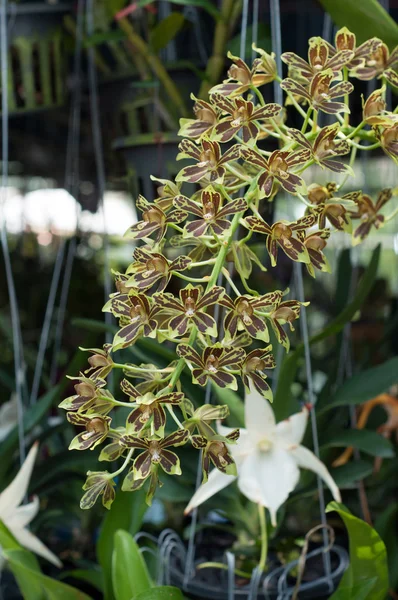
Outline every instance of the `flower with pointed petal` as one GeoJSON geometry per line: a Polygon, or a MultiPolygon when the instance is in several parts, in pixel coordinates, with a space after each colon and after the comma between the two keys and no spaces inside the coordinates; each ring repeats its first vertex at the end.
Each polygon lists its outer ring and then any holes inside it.
{"type": "Polygon", "coordinates": [[[303,242],[307,249],[311,261],[305,265],[311,277],[315,277],[315,272],[314,268],[324,272],[330,272],[330,265],[323,251],[327,244],[327,241],[330,236],[330,229],[325,229],[312,232],[308,234],[304,231],[297,232],[297,237],[303,242]]]}
{"type": "Polygon", "coordinates": [[[340,198],[333,196],[333,192],[330,188],[315,184],[311,184],[307,189],[308,199],[314,206],[309,209],[310,213],[316,215],[319,229],[324,229],[326,224],[326,218],[336,229],[351,233],[352,225],[349,213],[349,208],[355,206],[355,200],[361,195],[361,191],[347,193],[340,198]]]}
{"type": "Polygon", "coordinates": [[[192,373],[193,382],[203,386],[207,383],[209,378],[220,387],[228,387],[234,390],[238,389],[235,377],[228,371],[228,367],[235,368],[239,368],[245,356],[244,350],[240,348],[224,348],[218,344],[204,348],[201,356],[192,348],[185,344],[179,344],[177,348],[177,354],[189,364],[193,364],[192,373]]]}
{"type": "Polygon", "coordinates": [[[377,49],[382,43],[378,38],[372,38],[364,42],[359,46],[356,45],[356,36],[347,27],[343,27],[336,32],[335,39],[335,48],[328,43],[330,55],[333,56],[338,52],[344,50],[350,50],[354,52],[354,57],[346,64],[347,68],[352,69],[364,63],[377,49]]]}
{"type": "Polygon", "coordinates": [[[350,215],[353,219],[361,219],[361,223],[356,228],[353,233],[353,245],[356,245],[364,240],[369,234],[372,228],[379,229],[385,224],[385,217],[381,214],[378,213],[392,197],[392,189],[383,189],[379,194],[375,204],[373,201],[368,195],[362,194],[360,198],[357,199],[357,204],[358,210],[350,215]]]}
{"type": "Polygon", "coordinates": [[[260,58],[255,59],[253,62],[253,68],[255,68],[257,76],[262,75],[263,77],[263,83],[270,83],[274,81],[278,76],[277,67],[275,59],[275,52],[268,53],[262,49],[257,47],[253,42],[252,47],[253,51],[260,55],[260,58]],[[265,80],[264,74],[267,78],[265,80]]]}
{"type": "Polygon", "coordinates": [[[175,200],[175,205],[180,208],[196,217],[194,220],[186,224],[184,232],[184,236],[202,237],[209,229],[217,236],[223,235],[230,228],[229,216],[241,212],[247,208],[247,202],[242,198],[233,199],[222,206],[222,197],[220,193],[215,191],[211,185],[200,192],[200,204],[184,196],[178,196],[175,200]]]}
{"type": "Polygon", "coordinates": [[[109,355],[111,348],[111,344],[104,344],[102,349],[96,348],[85,348],[79,347],[80,350],[86,351],[93,355],[88,358],[89,363],[91,367],[83,372],[91,379],[105,378],[112,370],[113,366],[113,361],[109,355]]]}
{"type": "Polygon", "coordinates": [[[0,519],[19,543],[25,548],[44,558],[60,568],[62,567],[62,563],[35,535],[31,533],[27,527],[35,517],[39,511],[39,500],[36,495],[31,503],[23,504],[24,499],[26,496],[34,465],[38,450],[38,443],[36,442],[32,447],[20,469],[15,477],[11,482],[0,494],[0,519]]]}
{"type": "MultiPolygon", "coordinates": [[[[141,364],[137,366],[132,364],[126,363],[126,367],[128,368],[125,373],[127,376],[145,380],[133,386],[128,380],[123,380],[121,383],[122,390],[131,397],[133,402],[135,397],[143,395],[148,392],[152,392],[154,393],[160,389],[162,389],[166,386],[164,376],[157,366],[152,364],[141,364]],[[136,391],[136,394],[130,392],[133,387],[136,391]]],[[[169,365],[170,369],[174,367],[174,362],[169,365]]]]}
{"type": "Polygon", "coordinates": [[[173,201],[175,197],[180,194],[181,184],[175,183],[174,181],[165,179],[158,178],[152,175],[150,177],[152,181],[160,183],[160,184],[157,188],[157,196],[154,201],[154,202],[162,211],[166,212],[173,207],[173,201]]]}
{"type": "Polygon", "coordinates": [[[236,428],[225,436],[219,435],[213,430],[211,434],[207,437],[199,435],[194,435],[191,437],[192,445],[197,449],[202,450],[202,484],[207,482],[211,463],[215,466],[217,470],[227,475],[231,475],[236,476],[237,472],[236,466],[233,458],[227,445],[228,444],[238,441],[240,430],[236,428]]]}
{"type": "Polygon", "coordinates": [[[98,394],[101,394],[106,384],[105,380],[101,378],[87,378],[82,373],[80,377],[68,377],[80,383],[74,385],[76,394],[64,399],[58,406],[68,411],[76,411],[84,409],[87,405],[92,404],[92,401],[96,399],[98,394]]]}
{"type": "Polygon", "coordinates": [[[216,93],[212,95],[212,99],[223,112],[230,115],[221,119],[214,129],[214,139],[223,143],[230,141],[241,130],[244,143],[248,143],[257,139],[259,132],[258,121],[263,121],[277,116],[283,108],[277,104],[268,104],[264,106],[255,107],[252,101],[247,101],[240,97],[231,99],[220,94],[216,93]]]}
{"type": "Polygon", "coordinates": [[[141,195],[137,198],[136,206],[142,210],[142,219],[130,227],[124,235],[130,239],[140,239],[148,237],[155,233],[155,240],[158,244],[166,233],[168,224],[171,223],[178,223],[182,221],[186,218],[186,213],[177,210],[173,210],[166,214],[158,205],[150,203],[141,195]]]}
{"type": "MultiPolygon", "coordinates": [[[[276,424],[274,414],[269,403],[256,391],[252,390],[245,398],[245,413],[246,429],[240,429],[240,438],[236,444],[232,445],[230,451],[236,463],[238,471],[237,480],[240,491],[250,500],[267,508],[270,512],[272,525],[276,526],[276,513],[299,482],[300,468],[310,469],[320,476],[329,487],[335,500],[341,502],[340,492],[326,467],[312,452],[300,444],[305,432],[308,419],[308,411],[305,407],[300,413],[296,413],[286,420],[276,424]]],[[[237,478],[214,469],[206,483],[197,490],[184,512],[188,513],[234,481],[237,478]]],[[[224,435],[229,433],[229,428],[219,427],[219,434],[224,435]]]]}
{"type": "Polygon", "coordinates": [[[379,40],[380,43],[375,47],[372,50],[356,68],[351,71],[350,75],[359,79],[362,80],[368,81],[382,76],[389,80],[391,71],[393,78],[394,76],[394,69],[398,64],[398,46],[395,47],[391,53],[387,45],[379,40]]]}
{"type": "Polygon", "coordinates": [[[332,70],[328,69],[315,75],[310,84],[308,89],[301,84],[290,78],[283,80],[281,84],[282,89],[306,99],[313,108],[329,114],[334,114],[342,112],[350,112],[348,106],[343,102],[335,102],[334,99],[351,93],[354,89],[352,84],[347,81],[343,81],[336,84],[331,87],[332,82],[335,78],[332,70]]]}
{"type": "Polygon", "coordinates": [[[85,510],[92,508],[100,496],[102,496],[102,505],[109,510],[115,498],[115,489],[114,491],[115,484],[111,476],[107,471],[99,472],[88,471],[86,481],[82,489],[86,491],[80,502],[80,509],[85,510]]]}
{"type": "Polygon", "coordinates": [[[172,261],[167,260],[162,254],[149,251],[147,248],[142,247],[135,249],[133,256],[134,262],[130,264],[126,271],[128,278],[125,282],[125,287],[128,291],[132,288],[140,290],[148,290],[157,284],[153,291],[161,292],[165,289],[173,273],[184,271],[193,260],[187,256],[180,256],[176,259],[172,261]]]}
{"type": "Polygon", "coordinates": [[[266,323],[265,318],[259,316],[255,312],[263,309],[270,308],[282,298],[283,292],[279,291],[275,291],[261,296],[253,297],[246,295],[239,296],[233,300],[226,294],[219,303],[229,309],[225,316],[224,323],[224,328],[228,337],[234,338],[238,332],[244,330],[253,338],[269,342],[269,335],[266,323]]]}
{"type": "Polygon", "coordinates": [[[256,349],[247,354],[242,366],[241,377],[247,391],[250,390],[250,382],[257,391],[271,402],[273,401],[273,396],[272,391],[266,380],[267,376],[264,372],[265,370],[272,369],[276,367],[275,359],[271,351],[272,346],[270,345],[262,349],[256,349]]]}
{"type": "MultiPolygon", "coordinates": [[[[394,125],[384,128],[381,132],[377,130],[376,134],[380,141],[380,144],[385,153],[389,155],[394,161],[394,162],[398,163],[398,122],[396,121],[394,125]]],[[[396,115],[393,116],[396,117],[396,115]]]]}
{"type": "Polygon", "coordinates": [[[112,462],[120,458],[125,451],[125,448],[121,446],[119,442],[122,436],[125,432],[125,428],[118,428],[118,430],[109,430],[108,438],[113,440],[108,444],[102,448],[98,460],[101,461],[112,462]]]}
{"type": "Polygon", "coordinates": [[[155,305],[151,306],[148,297],[143,294],[138,294],[130,292],[129,294],[121,294],[112,298],[104,307],[103,311],[111,312],[115,317],[119,318],[119,326],[122,328],[115,334],[112,345],[113,351],[126,347],[134,343],[139,335],[146,337],[156,337],[156,332],[157,324],[153,317],[157,312],[159,308],[155,305]]]}
{"type": "MultiPolygon", "coordinates": [[[[128,416],[126,422],[126,430],[127,434],[138,434],[153,417],[153,428],[155,435],[159,437],[163,436],[166,422],[166,415],[162,404],[179,405],[184,399],[184,393],[173,392],[156,396],[151,391],[141,396],[135,388],[134,389],[137,394],[134,399],[136,406],[128,416]]],[[[130,383],[124,380],[128,384],[133,388],[130,383]]]]}
{"type": "Polygon", "coordinates": [[[230,148],[222,155],[218,142],[203,138],[199,147],[193,141],[186,139],[182,140],[179,146],[180,153],[177,156],[177,160],[184,158],[192,158],[198,161],[196,165],[184,167],[177,175],[176,181],[185,181],[195,183],[204,180],[213,183],[223,183],[225,172],[225,164],[240,157],[240,145],[236,144],[230,148]]]}
{"type": "Polygon", "coordinates": [[[350,152],[350,146],[348,141],[335,139],[339,131],[339,123],[323,127],[318,133],[312,145],[302,132],[296,129],[289,129],[289,135],[298,142],[299,145],[309,150],[311,154],[311,158],[322,167],[326,168],[339,173],[347,172],[348,170],[352,172],[351,168],[338,160],[335,160],[334,157],[344,155],[350,152]]]}
{"type": "Polygon", "coordinates": [[[196,98],[192,93],[191,95],[191,99],[195,100],[193,111],[196,118],[194,119],[180,118],[180,128],[178,135],[192,139],[199,139],[205,134],[209,135],[214,126],[217,124],[218,116],[216,109],[213,105],[201,99],[196,98]]]}
{"type": "Polygon", "coordinates": [[[224,287],[216,286],[204,294],[202,288],[189,285],[179,291],[179,300],[171,294],[161,294],[156,296],[156,302],[161,309],[166,311],[169,316],[168,324],[169,332],[172,337],[183,336],[190,329],[192,325],[195,325],[201,333],[215,337],[217,334],[217,325],[213,317],[205,312],[207,308],[219,302],[225,292],[224,287]]]}
{"type": "Polygon", "coordinates": [[[317,219],[314,215],[307,215],[294,222],[284,222],[280,221],[276,222],[271,226],[261,219],[255,216],[247,217],[245,220],[248,229],[265,234],[267,250],[270,257],[272,266],[276,266],[277,262],[278,246],[283,250],[288,257],[297,262],[309,263],[310,259],[305,245],[296,237],[294,237],[294,233],[312,227],[315,223],[317,219]]]}
{"type": "Polygon", "coordinates": [[[245,147],[241,151],[241,158],[261,168],[261,173],[258,180],[258,185],[265,197],[269,197],[272,193],[273,185],[275,181],[281,185],[283,189],[292,194],[299,192],[303,192],[305,188],[303,179],[289,170],[293,167],[304,163],[309,160],[311,153],[308,149],[304,149],[294,152],[275,150],[267,159],[252,149],[245,147]]]}
{"type": "Polygon", "coordinates": [[[94,449],[98,445],[107,438],[112,418],[98,414],[87,415],[76,412],[68,412],[67,417],[68,421],[75,426],[84,427],[85,431],[80,433],[70,442],[69,449],[80,450],[94,449]]]}
{"type": "Polygon", "coordinates": [[[142,438],[129,434],[122,436],[119,443],[124,447],[144,450],[135,458],[133,467],[125,479],[123,483],[122,489],[126,491],[133,489],[139,489],[150,476],[153,467],[159,465],[167,474],[176,475],[182,475],[179,458],[175,453],[166,448],[180,446],[186,443],[189,437],[189,432],[184,429],[180,429],[161,440],[149,438],[142,438]]]}
{"type": "Polygon", "coordinates": [[[246,280],[251,276],[253,265],[254,264],[262,270],[260,271],[266,272],[267,268],[262,263],[259,257],[250,249],[248,245],[242,242],[242,239],[237,241],[232,241],[230,245],[230,250],[226,257],[227,261],[233,263],[236,270],[240,275],[242,279],[246,280]]]}
{"type": "Polygon", "coordinates": [[[386,112],[385,92],[386,88],[383,86],[375,90],[371,93],[365,102],[363,100],[363,119],[367,124],[372,125],[388,125],[389,123],[384,116],[386,112]]]}
{"type": "Polygon", "coordinates": [[[290,331],[294,331],[293,322],[300,317],[301,306],[307,306],[310,302],[300,302],[296,300],[290,300],[279,303],[268,317],[270,321],[278,341],[281,344],[289,351],[290,345],[290,341],[283,327],[284,324],[289,323],[290,331]]]}
{"type": "Polygon", "coordinates": [[[281,59],[299,75],[300,79],[311,81],[314,76],[319,73],[328,69],[332,71],[336,78],[345,65],[346,66],[354,56],[354,52],[350,49],[343,49],[330,55],[329,44],[320,37],[314,37],[309,40],[308,59],[308,63],[299,56],[292,52],[286,52],[281,55],[281,59]]]}
{"type": "Polygon", "coordinates": [[[201,406],[195,410],[192,402],[185,398],[183,404],[188,415],[188,419],[184,421],[183,426],[192,434],[196,428],[200,435],[206,438],[210,437],[214,434],[214,430],[210,425],[211,422],[215,420],[224,420],[229,414],[229,409],[227,405],[216,405],[206,404],[201,406]]]}
{"type": "Polygon", "coordinates": [[[276,66],[272,66],[272,55],[267,55],[271,60],[264,61],[264,57],[253,60],[252,70],[240,57],[233,56],[229,51],[227,55],[234,63],[227,72],[228,78],[221,83],[210,89],[210,94],[219,93],[225,96],[237,96],[242,94],[253,86],[257,88],[274,80],[276,76],[276,66]]]}

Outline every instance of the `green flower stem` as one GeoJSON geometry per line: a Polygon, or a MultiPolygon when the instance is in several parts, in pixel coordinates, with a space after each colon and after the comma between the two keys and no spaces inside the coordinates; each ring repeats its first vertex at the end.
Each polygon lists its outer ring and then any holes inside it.
{"type": "Polygon", "coordinates": [[[256,297],[260,295],[257,291],[252,289],[248,286],[247,282],[241,274],[239,274],[240,276],[241,282],[246,291],[251,295],[256,297]]]}
{"type": "MultiPolygon", "coordinates": [[[[113,367],[115,368],[119,368],[125,370],[137,371],[145,373],[149,373],[147,368],[142,368],[119,363],[113,363],[113,367]]],[[[153,371],[161,373],[171,373],[175,370],[171,367],[168,367],[164,368],[154,369],[153,371]]]]}
{"type": "Polygon", "coordinates": [[[125,460],[120,468],[114,472],[110,473],[109,474],[109,478],[113,478],[117,476],[123,472],[127,466],[130,461],[134,451],[134,448],[131,448],[128,453],[125,460]]]}
{"type": "Polygon", "coordinates": [[[224,266],[222,269],[222,273],[227,281],[228,281],[231,287],[234,291],[237,296],[241,296],[241,294],[237,287],[235,285],[228,271],[224,266]]]}
{"type": "Polygon", "coordinates": [[[297,192],[296,194],[299,199],[308,207],[312,207],[312,204],[305,199],[301,194],[297,192]]]}
{"type": "Polygon", "coordinates": [[[258,504],[259,520],[260,524],[261,538],[261,551],[259,564],[259,568],[262,572],[266,570],[266,564],[268,549],[267,530],[266,523],[266,519],[265,508],[260,504],[258,504]]]}
{"type": "Polygon", "coordinates": [[[269,135],[277,138],[280,139],[280,135],[268,129],[262,125],[258,123],[260,130],[268,134],[269,135]]]}
{"type": "Polygon", "coordinates": [[[363,120],[358,126],[351,131],[346,137],[348,139],[355,137],[355,136],[366,124],[365,120],[364,122],[363,120]]]}
{"type": "Polygon", "coordinates": [[[312,133],[316,133],[317,131],[317,123],[318,111],[314,109],[313,114],[313,120],[312,129],[312,133]]]}
{"type": "Polygon", "coordinates": [[[188,270],[192,269],[193,268],[199,267],[207,265],[211,265],[215,263],[216,261],[215,257],[214,259],[210,259],[202,261],[197,262],[193,262],[188,265],[188,270]]]}
{"type": "MultiPolygon", "coordinates": [[[[251,184],[252,178],[243,174],[234,168],[232,165],[228,164],[227,163],[226,168],[229,172],[237,177],[243,181],[250,182],[251,184]]],[[[239,138],[240,143],[241,143],[241,139],[239,138]]]]}
{"type": "MultiPolygon", "coordinates": [[[[216,562],[205,562],[207,563],[202,563],[196,567],[198,568],[196,569],[214,568],[218,568],[224,570],[228,570],[228,566],[222,563],[216,562]]],[[[237,576],[246,578],[250,579],[252,577],[252,573],[250,573],[243,571],[239,569],[234,569],[234,572],[237,576]]]]}
{"type": "MultiPolygon", "coordinates": [[[[310,105],[307,112],[301,129],[301,133],[305,133],[307,129],[311,114],[312,110],[313,110],[311,106],[310,105]]],[[[314,125],[314,122],[313,123],[314,125]]]]}
{"type": "Polygon", "coordinates": [[[350,138],[349,142],[352,146],[358,149],[367,151],[376,149],[376,148],[380,147],[380,142],[377,142],[373,144],[368,146],[363,146],[365,145],[358,144],[351,139],[350,138]]]}
{"type": "Polygon", "coordinates": [[[385,217],[385,222],[387,222],[393,219],[398,213],[398,206],[391,214],[385,217]]]}
{"type": "MultiPolygon", "coordinates": [[[[298,112],[300,113],[303,118],[306,118],[306,113],[302,107],[299,104],[294,97],[290,92],[285,92],[298,112]]],[[[277,75],[276,80],[280,83],[282,82],[282,78],[278,77],[277,75]]],[[[309,122],[312,127],[312,121],[310,120],[309,122]]]]}
{"type": "Polygon", "coordinates": [[[177,224],[173,223],[168,223],[167,225],[171,227],[177,231],[181,233],[185,233],[184,232],[183,228],[179,227],[177,224]]]}
{"type": "Polygon", "coordinates": [[[196,278],[187,276],[177,272],[173,272],[173,274],[181,279],[185,280],[189,282],[196,283],[204,283],[207,281],[208,281],[209,276],[205,276],[201,278],[196,278]]]}
{"type": "Polygon", "coordinates": [[[167,404],[165,405],[169,413],[180,429],[184,429],[184,428],[183,424],[179,421],[178,417],[175,414],[173,408],[170,404],[167,404]]]}
{"type": "Polygon", "coordinates": [[[313,164],[314,164],[315,160],[313,159],[311,159],[305,163],[301,168],[296,171],[293,172],[296,174],[300,174],[313,164]]]}

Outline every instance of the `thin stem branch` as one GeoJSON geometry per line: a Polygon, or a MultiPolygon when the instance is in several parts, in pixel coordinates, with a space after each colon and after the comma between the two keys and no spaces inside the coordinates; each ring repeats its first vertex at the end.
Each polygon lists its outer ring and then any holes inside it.
{"type": "Polygon", "coordinates": [[[259,502],[258,508],[261,535],[261,551],[259,564],[259,568],[262,572],[266,570],[266,563],[268,551],[267,529],[266,524],[266,519],[265,508],[259,502]]]}

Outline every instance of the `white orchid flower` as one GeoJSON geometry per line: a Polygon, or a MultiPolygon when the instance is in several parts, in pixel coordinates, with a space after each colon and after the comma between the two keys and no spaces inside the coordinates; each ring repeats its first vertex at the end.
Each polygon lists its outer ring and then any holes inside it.
{"type": "Polygon", "coordinates": [[[21,504],[27,492],[28,487],[37,453],[39,444],[35,443],[32,447],[18,473],[11,483],[0,494],[0,519],[6,526],[20,544],[27,549],[47,559],[58,567],[63,565],[56,555],[51,552],[40,540],[26,528],[37,514],[39,510],[39,501],[36,495],[31,503],[25,504],[21,504]]]}
{"type": "MultiPolygon", "coordinates": [[[[305,433],[309,412],[306,408],[283,421],[276,423],[274,414],[270,404],[256,390],[252,389],[245,399],[245,415],[246,429],[241,429],[240,437],[237,443],[229,447],[238,469],[237,477],[224,474],[215,469],[210,474],[208,481],[197,490],[184,512],[188,513],[193,509],[237,479],[239,489],[248,499],[269,509],[272,524],[276,527],[276,512],[299,482],[300,473],[299,468],[310,469],[319,475],[329,487],[335,500],[341,502],[340,492],[326,467],[312,452],[300,444],[305,433]]],[[[219,434],[226,435],[231,429],[218,425],[219,434]]]]}

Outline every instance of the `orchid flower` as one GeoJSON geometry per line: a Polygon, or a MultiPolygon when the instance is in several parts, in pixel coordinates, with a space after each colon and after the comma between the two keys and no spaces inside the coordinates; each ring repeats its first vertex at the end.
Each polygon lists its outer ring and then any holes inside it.
{"type": "MultiPolygon", "coordinates": [[[[300,467],[312,470],[322,478],[330,489],[335,501],[341,502],[340,493],[333,479],[323,463],[309,450],[300,444],[305,432],[309,413],[307,408],[285,420],[277,423],[270,404],[251,385],[250,392],[245,399],[245,413],[246,429],[240,429],[240,439],[229,448],[239,471],[237,477],[224,474],[215,469],[210,474],[207,482],[197,490],[188,505],[185,512],[188,513],[219,491],[237,479],[239,489],[248,499],[267,508],[270,513],[272,525],[276,527],[276,513],[299,482],[300,467]]],[[[219,425],[218,432],[224,436],[233,430],[219,425]]]]}
{"type": "Polygon", "coordinates": [[[38,449],[38,445],[36,442],[32,447],[18,473],[11,483],[0,494],[0,519],[19,543],[25,548],[45,558],[58,567],[63,565],[56,555],[51,552],[37,537],[28,530],[27,526],[37,514],[39,510],[39,500],[36,495],[31,502],[27,504],[21,504],[26,494],[32,472],[38,449]]]}

